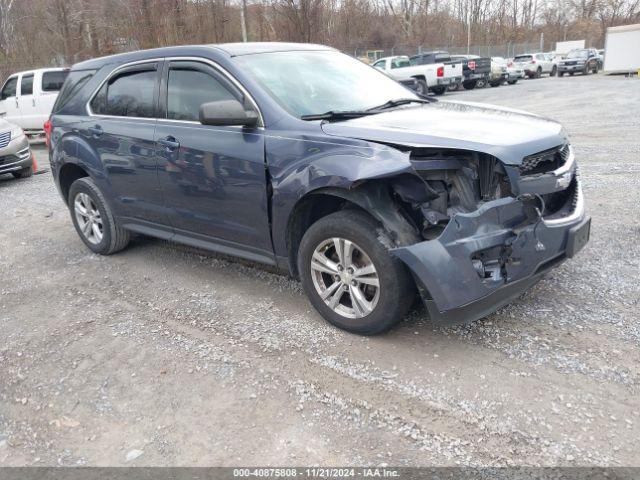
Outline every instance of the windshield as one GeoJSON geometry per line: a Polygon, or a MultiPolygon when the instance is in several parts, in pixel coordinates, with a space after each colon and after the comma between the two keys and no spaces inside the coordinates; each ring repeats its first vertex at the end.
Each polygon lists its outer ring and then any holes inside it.
{"type": "Polygon", "coordinates": [[[574,50],[570,52],[569,52],[567,56],[567,58],[574,58],[572,59],[581,58],[585,58],[588,56],[588,52],[585,50],[574,50]]]}
{"type": "Polygon", "coordinates": [[[332,51],[292,51],[268,53],[240,56],[235,58],[276,101],[295,116],[318,114],[330,111],[341,111],[362,110],[382,104],[393,99],[418,97],[406,88],[377,70],[353,58],[341,53],[332,51]]]}

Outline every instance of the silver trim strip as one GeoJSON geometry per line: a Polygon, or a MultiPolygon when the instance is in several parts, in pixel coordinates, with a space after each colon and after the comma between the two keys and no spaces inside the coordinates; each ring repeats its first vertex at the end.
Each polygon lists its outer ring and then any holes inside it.
{"type": "Polygon", "coordinates": [[[114,76],[121,70],[134,65],[157,62],[168,61],[193,61],[207,64],[216,70],[238,88],[248,98],[258,115],[258,123],[257,128],[264,129],[264,119],[262,113],[253,97],[243,85],[225,69],[217,63],[204,57],[165,57],[161,58],[147,59],[127,63],[120,65],[110,72],[108,76],[101,82],[91,95],[86,104],[86,109],[88,116],[93,117],[122,119],[167,121],[171,122],[203,125],[199,122],[195,121],[178,120],[156,117],[149,118],[145,117],[129,117],[110,115],[104,115],[96,114],[91,110],[90,105],[94,98],[106,82],[114,76]]]}
{"type": "Polygon", "coordinates": [[[571,214],[565,217],[555,219],[551,219],[547,220],[543,218],[544,223],[549,226],[561,226],[567,224],[572,223],[578,220],[584,216],[585,208],[585,203],[581,185],[580,180],[576,178],[577,185],[576,185],[578,196],[575,209],[571,214]]]}

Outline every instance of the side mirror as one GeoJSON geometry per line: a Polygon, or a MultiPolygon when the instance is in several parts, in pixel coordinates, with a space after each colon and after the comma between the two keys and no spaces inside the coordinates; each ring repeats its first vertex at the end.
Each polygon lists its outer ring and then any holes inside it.
{"type": "Polygon", "coordinates": [[[258,121],[258,114],[254,111],[246,111],[243,105],[238,100],[224,100],[205,103],[200,106],[199,113],[199,122],[205,125],[224,126],[245,126],[252,127],[256,125],[258,121]]]}

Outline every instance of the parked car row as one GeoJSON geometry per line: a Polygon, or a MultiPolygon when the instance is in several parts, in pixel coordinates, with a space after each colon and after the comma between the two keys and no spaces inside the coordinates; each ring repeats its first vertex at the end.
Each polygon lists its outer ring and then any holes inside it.
{"type": "Polygon", "coordinates": [[[571,51],[564,59],[552,52],[541,52],[520,54],[511,59],[500,57],[482,57],[475,55],[452,55],[443,51],[426,52],[411,56],[398,55],[381,58],[374,62],[373,66],[383,71],[396,80],[415,89],[420,94],[432,93],[442,96],[447,90],[454,91],[463,88],[467,90],[489,86],[496,87],[506,83],[512,85],[522,78],[539,78],[545,75],[553,76],[568,73],[572,75],[577,72],[587,74],[591,72],[596,73],[602,68],[603,55],[594,49],[579,49],[571,51]]]}

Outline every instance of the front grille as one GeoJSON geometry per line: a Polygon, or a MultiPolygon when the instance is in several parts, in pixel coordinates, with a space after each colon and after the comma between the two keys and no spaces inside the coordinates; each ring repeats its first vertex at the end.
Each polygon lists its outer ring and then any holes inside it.
{"type": "Polygon", "coordinates": [[[525,157],[522,162],[519,168],[521,175],[530,175],[541,174],[556,170],[563,165],[567,161],[570,152],[568,143],[564,145],[547,150],[525,157]]]}
{"type": "Polygon", "coordinates": [[[2,148],[6,147],[9,143],[11,139],[11,133],[12,132],[8,131],[6,132],[0,133],[0,148],[2,148]]]}

